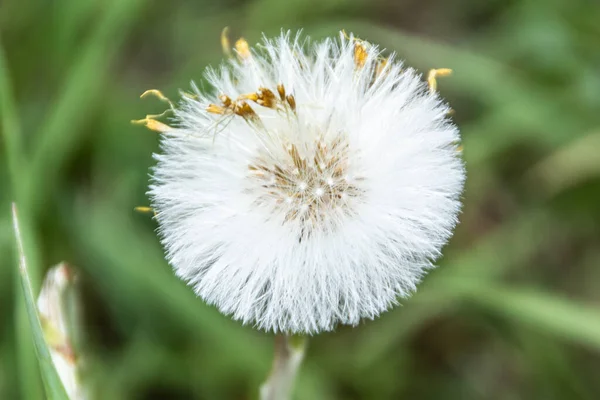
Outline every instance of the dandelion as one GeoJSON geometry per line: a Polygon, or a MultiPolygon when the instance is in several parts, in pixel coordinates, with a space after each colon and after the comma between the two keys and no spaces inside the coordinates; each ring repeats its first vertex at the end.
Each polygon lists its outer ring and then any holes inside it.
{"type": "MultiPolygon", "coordinates": [[[[170,127],[149,116],[141,122],[163,134],[149,193],[168,259],[178,276],[185,280],[201,298],[235,319],[273,332],[311,334],[334,329],[338,324],[356,325],[364,318],[373,319],[410,294],[435,261],[456,226],[465,174],[459,151],[459,132],[448,118],[449,108],[440,98],[431,82],[429,86],[415,70],[403,66],[394,55],[384,59],[377,46],[344,34],[318,43],[285,33],[272,40],[267,38],[253,49],[242,39],[236,42],[236,55],[218,69],[209,69],[205,76],[213,90],[185,93],[177,106],[168,101],[174,116],[170,127]]],[[[448,75],[444,68],[437,76],[448,75]]]]}

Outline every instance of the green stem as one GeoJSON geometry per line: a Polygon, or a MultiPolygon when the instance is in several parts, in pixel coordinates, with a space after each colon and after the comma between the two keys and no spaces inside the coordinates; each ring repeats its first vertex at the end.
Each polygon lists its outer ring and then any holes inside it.
{"type": "Polygon", "coordinates": [[[270,374],[267,379],[260,388],[260,400],[287,400],[291,398],[291,394],[295,380],[304,356],[307,341],[305,337],[296,336],[276,335],[275,338],[273,366],[270,374]]]}

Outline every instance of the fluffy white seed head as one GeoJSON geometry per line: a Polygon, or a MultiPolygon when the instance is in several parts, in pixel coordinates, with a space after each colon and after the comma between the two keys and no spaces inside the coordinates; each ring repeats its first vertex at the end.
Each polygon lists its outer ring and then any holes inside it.
{"type": "Polygon", "coordinates": [[[224,313],[265,330],[292,333],[312,333],[333,329],[338,323],[355,325],[363,318],[374,318],[412,292],[449,237],[457,221],[465,174],[457,146],[460,134],[447,118],[448,108],[412,68],[405,68],[392,56],[384,60],[374,45],[345,36],[315,44],[284,34],[274,40],[266,39],[251,52],[243,52],[218,70],[208,70],[206,76],[213,90],[210,94],[197,90],[193,96],[186,95],[175,112],[175,127],[164,132],[150,191],[167,257],[177,274],[192,286],[198,295],[224,313]]]}

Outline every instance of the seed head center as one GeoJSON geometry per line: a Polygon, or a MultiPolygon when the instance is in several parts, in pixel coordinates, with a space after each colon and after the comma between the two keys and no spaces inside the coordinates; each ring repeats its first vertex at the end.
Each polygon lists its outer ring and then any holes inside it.
{"type": "Polygon", "coordinates": [[[349,166],[348,159],[349,151],[347,143],[339,138],[328,143],[318,138],[311,146],[304,146],[300,152],[298,145],[290,144],[285,146],[277,157],[267,154],[262,154],[254,159],[249,166],[250,178],[252,180],[251,193],[256,196],[256,204],[273,208],[274,212],[283,213],[283,222],[300,221],[304,228],[314,228],[320,225],[337,221],[341,215],[353,213],[351,201],[360,196],[362,192],[356,185],[357,178],[352,182],[347,179],[349,166]]]}

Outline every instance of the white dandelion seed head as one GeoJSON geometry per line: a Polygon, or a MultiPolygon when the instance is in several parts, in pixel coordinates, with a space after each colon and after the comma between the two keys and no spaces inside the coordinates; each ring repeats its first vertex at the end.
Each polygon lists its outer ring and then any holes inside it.
{"type": "Polygon", "coordinates": [[[265,39],[248,57],[241,57],[205,75],[215,91],[210,95],[196,89],[195,96],[185,96],[175,112],[176,127],[164,133],[150,191],[167,257],[179,277],[187,281],[201,298],[238,320],[275,332],[312,333],[331,330],[338,324],[356,325],[362,318],[374,318],[414,291],[416,285],[438,256],[456,224],[465,175],[457,144],[460,138],[457,128],[446,118],[449,109],[412,68],[405,68],[392,56],[384,60],[376,46],[346,36],[314,44],[286,32],[274,40],[265,39]]]}

